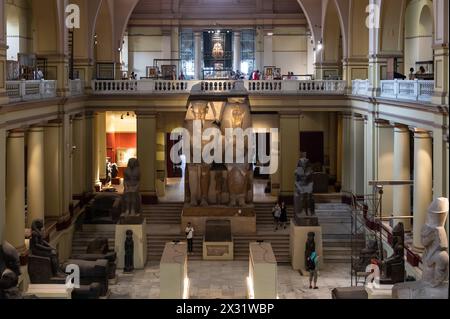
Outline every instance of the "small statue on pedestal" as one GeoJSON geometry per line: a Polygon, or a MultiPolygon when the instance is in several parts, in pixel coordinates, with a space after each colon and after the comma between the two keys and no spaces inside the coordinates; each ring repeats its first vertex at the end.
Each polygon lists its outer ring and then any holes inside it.
{"type": "Polygon", "coordinates": [[[18,279],[21,274],[20,269],[20,264],[19,255],[14,247],[5,241],[2,245],[0,242],[0,300],[5,299],[20,299],[21,296],[18,288],[17,287],[18,283],[18,279]]]}
{"type": "Polygon", "coordinates": [[[437,198],[431,205],[428,210],[428,215],[426,223],[422,228],[421,239],[423,245],[425,249],[422,258],[423,270],[422,281],[402,283],[395,285],[393,291],[393,298],[400,299],[448,299],[449,254],[448,253],[448,239],[445,228],[445,223],[447,218],[449,207],[449,201],[445,198],[437,198]]]}
{"type": "Polygon", "coordinates": [[[124,272],[126,273],[130,273],[134,271],[134,248],[133,231],[131,230],[127,230],[126,233],[126,238],[124,247],[125,249],[125,253],[124,272]]]}
{"type": "Polygon", "coordinates": [[[307,157],[307,153],[301,153],[301,157],[298,163],[295,173],[295,184],[294,199],[295,221],[298,226],[318,226],[318,220],[315,216],[315,203],[313,195],[313,188],[314,184],[312,179],[313,171],[311,164],[307,157]]]}
{"type": "Polygon", "coordinates": [[[140,178],[140,168],[139,161],[135,158],[131,158],[128,163],[128,165],[124,173],[124,191],[125,207],[125,211],[126,215],[139,215],[141,212],[141,202],[139,190],[140,178]]]}
{"type": "Polygon", "coordinates": [[[398,223],[395,227],[393,231],[393,247],[394,251],[393,255],[382,263],[382,269],[383,275],[381,279],[381,284],[390,284],[390,285],[403,282],[405,281],[405,270],[404,247],[404,227],[403,223],[398,223]]]}

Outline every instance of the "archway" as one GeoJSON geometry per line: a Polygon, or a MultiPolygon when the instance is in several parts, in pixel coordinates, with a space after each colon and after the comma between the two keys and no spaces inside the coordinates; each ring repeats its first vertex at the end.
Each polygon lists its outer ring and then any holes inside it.
{"type": "Polygon", "coordinates": [[[409,2],[406,8],[405,19],[404,53],[405,69],[405,74],[409,73],[410,68],[414,68],[417,72],[421,65],[425,67],[427,73],[433,73],[432,67],[433,63],[433,26],[432,1],[428,0],[417,0],[409,2]]]}

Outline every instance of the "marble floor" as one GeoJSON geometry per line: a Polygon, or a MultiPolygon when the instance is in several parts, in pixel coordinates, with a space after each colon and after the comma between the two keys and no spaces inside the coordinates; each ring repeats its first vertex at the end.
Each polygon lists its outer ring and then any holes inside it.
{"type": "MultiPolygon", "coordinates": [[[[246,278],[248,274],[248,262],[233,261],[229,262],[217,262],[193,261],[188,263],[191,285],[191,299],[246,299],[246,278]]],[[[331,299],[331,291],[337,287],[350,287],[350,276],[349,265],[343,264],[327,264],[320,272],[318,284],[319,290],[309,290],[309,277],[302,277],[298,272],[291,269],[290,265],[284,264],[278,266],[278,290],[280,299],[331,299]]],[[[110,286],[111,292],[110,299],[159,299],[159,263],[152,263],[147,266],[145,270],[136,271],[133,275],[125,275],[118,272],[118,284],[110,286]]]]}

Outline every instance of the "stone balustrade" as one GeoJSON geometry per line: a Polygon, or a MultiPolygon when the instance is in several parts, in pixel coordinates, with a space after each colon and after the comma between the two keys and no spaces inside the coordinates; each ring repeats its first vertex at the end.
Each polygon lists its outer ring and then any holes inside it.
{"type": "Polygon", "coordinates": [[[380,84],[381,84],[381,90],[380,97],[393,99],[426,102],[431,102],[434,89],[434,81],[418,80],[382,80],[380,84]]]}
{"type": "Polygon", "coordinates": [[[370,87],[370,81],[368,80],[364,80],[358,79],[352,81],[352,95],[357,96],[361,96],[366,97],[371,95],[369,91],[370,87]]]}
{"type": "Polygon", "coordinates": [[[305,95],[309,94],[318,95],[328,94],[335,95],[342,95],[346,94],[346,81],[321,81],[273,80],[249,81],[220,80],[204,81],[195,81],[191,80],[173,81],[156,80],[106,81],[92,81],[93,94],[99,95],[104,94],[174,94],[193,94],[197,95],[206,94],[227,94],[238,93],[261,94],[282,94],[305,95]]]}
{"type": "Polygon", "coordinates": [[[70,95],[73,96],[79,96],[84,94],[84,84],[82,80],[78,79],[73,79],[75,80],[69,80],[69,87],[70,95]]]}
{"type": "Polygon", "coordinates": [[[7,81],[6,86],[7,95],[11,102],[17,102],[33,100],[53,98],[56,97],[56,81],[50,80],[37,80],[27,81],[23,80],[21,81],[7,81]]]}

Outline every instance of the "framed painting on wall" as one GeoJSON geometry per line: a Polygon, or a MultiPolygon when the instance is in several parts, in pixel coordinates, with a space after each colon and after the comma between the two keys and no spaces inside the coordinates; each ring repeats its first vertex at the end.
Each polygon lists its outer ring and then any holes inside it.
{"type": "Polygon", "coordinates": [[[116,160],[118,167],[127,167],[129,159],[132,158],[136,158],[137,156],[137,152],[136,148],[117,148],[116,151],[116,160]]]}
{"type": "Polygon", "coordinates": [[[161,68],[161,77],[165,80],[176,80],[177,78],[177,66],[175,65],[162,65],[161,68]]]}
{"type": "Polygon", "coordinates": [[[146,77],[149,78],[157,78],[158,76],[158,68],[153,66],[147,66],[146,69],[146,77]]]}
{"type": "Polygon", "coordinates": [[[264,79],[269,80],[273,79],[276,67],[274,66],[265,66],[264,69],[264,79]]]}

